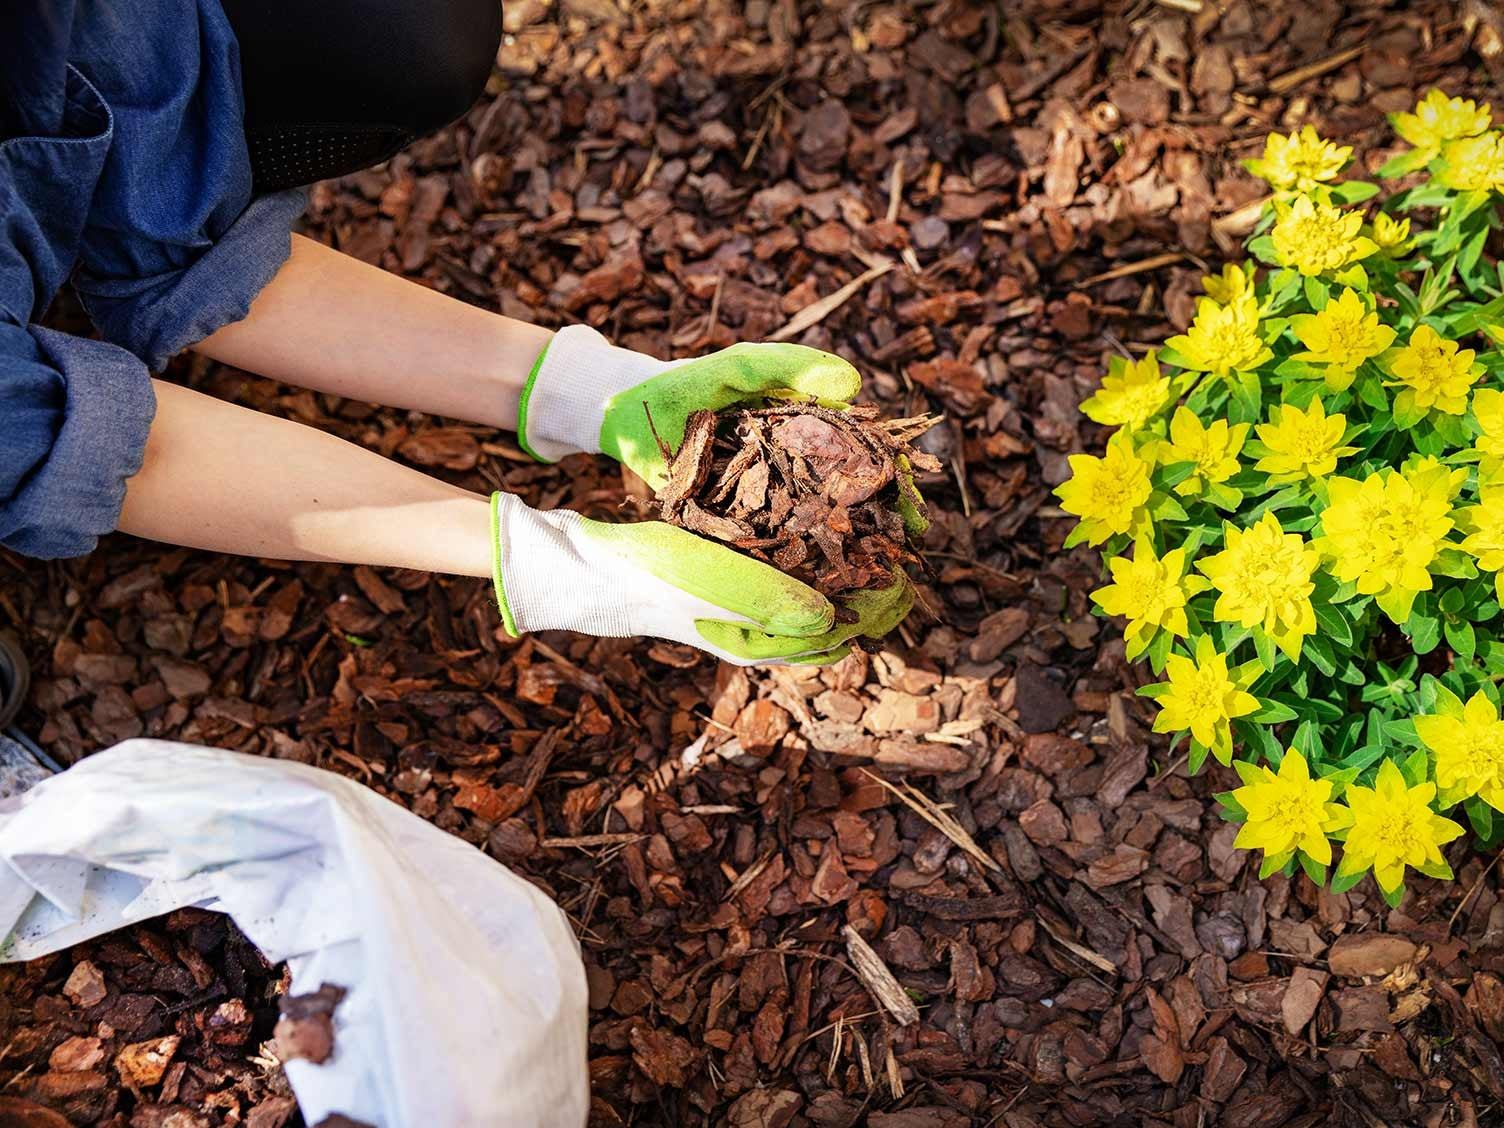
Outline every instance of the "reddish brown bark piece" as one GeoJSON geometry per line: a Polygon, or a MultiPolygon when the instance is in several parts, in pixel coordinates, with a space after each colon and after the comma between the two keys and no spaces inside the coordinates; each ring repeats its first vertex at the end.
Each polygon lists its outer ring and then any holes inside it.
{"type": "Polygon", "coordinates": [[[318,991],[298,996],[288,996],[281,1001],[281,1016],[274,1035],[282,1060],[303,1059],[319,1064],[327,1060],[334,1050],[333,1013],[345,994],[345,989],[325,983],[318,991]]]}

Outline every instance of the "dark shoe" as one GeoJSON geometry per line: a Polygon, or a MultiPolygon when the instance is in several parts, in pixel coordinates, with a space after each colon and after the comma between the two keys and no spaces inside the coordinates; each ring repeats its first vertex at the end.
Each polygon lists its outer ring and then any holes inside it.
{"type": "Polygon", "coordinates": [[[13,721],[26,697],[30,686],[30,666],[16,639],[8,633],[0,632],[0,800],[19,795],[58,770],[27,737],[17,731],[5,732],[6,727],[13,721]]]}
{"type": "Polygon", "coordinates": [[[4,729],[13,721],[26,697],[30,686],[30,666],[16,639],[7,632],[0,632],[0,729],[4,729]]]}

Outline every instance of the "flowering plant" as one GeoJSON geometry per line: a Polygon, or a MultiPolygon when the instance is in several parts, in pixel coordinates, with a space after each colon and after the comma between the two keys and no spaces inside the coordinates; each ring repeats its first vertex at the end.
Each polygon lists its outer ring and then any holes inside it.
{"type": "Polygon", "coordinates": [[[1399,904],[1406,871],[1451,878],[1440,848],[1470,827],[1483,845],[1504,840],[1504,731],[1498,686],[1504,670],[1504,389],[1504,315],[1504,266],[1485,254],[1504,186],[1504,134],[1490,131],[1490,108],[1434,91],[1391,122],[1410,147],[1379,170],[1379,179],[1410,178],[1378,206],[1378,184],[1341,177],[1353,154],[1306,129],[1268,139],[1262,157],[1246,163],[1273,191],[1248,247],[1254,260],[1209,276],[1190,328],[1136,360],[1115,360],[1082,411],[1114,429],[1103,456],[1073,455],[1070,478],[1056,489],[1062,509],[1080,519],[1065,543],[1099,546],[1108,581],[1092,596],[1101,613],[1125,620],[1125,653],[1162,679],[1140,691],[1159,705],[1154,729],[1187,741],[1191,772],[1210,756],[1235,768],[1243,785],[1218,796],[1225,817],[1242,825],[1235,844],[1264,852],[1261,876],[1301,866],[1312,880],[1342,892],[1371,872],[1389,903],[1399,904]]]}

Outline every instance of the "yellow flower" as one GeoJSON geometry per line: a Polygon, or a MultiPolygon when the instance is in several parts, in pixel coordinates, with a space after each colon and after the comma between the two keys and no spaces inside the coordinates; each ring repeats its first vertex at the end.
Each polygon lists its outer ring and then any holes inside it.
{"type": "Polygon", "coordinates": [[[1437,179],[1444,187],[1457,191],[1496,191],[1504,189],[1504,134],[1489,133],[1449,142],[1443,152],[1443,165],[1437,179]]]}
{"type": "Polygon", "coordinates": [[[1118,432],[1108,443],[1103,458],[1086,455],[1071,455],[1068,461],[1073,476],[1054,490],[1064,511],[1081,518],[1080,527],[1089,545],[1100,544],[1113,535],[1127,533],[1147,522],[1146,504],[1152,491],[1149,474],[1150,466],[1135,452],[1126,432],[1118,432]]]}
{"type": "Polygon", "coordinates": [[[1331,205],[1314,201],[1309,196],[1300,196],[1283,209],[1270,234],[1277,260],[1281,265],[1297,268],[1302,275],[1311,276],[1330,274],[1371,255],[1379,249],[1373,241],[1361,235],[1362,215],[1357,212],[1346,213],[1331,205]]]}
{"type": "Polygon", "coordinates": [[[1188,732],[1197,743],[1209,749],[1225,764],[1231,759],[1231,720],[1253,713],[1259,708],[1258,701],[1230,675],[1225,656],[1219,653],[1211,639],[1203,635],[1195,641],[1194,659],[1172,653],[1166,661],[1167,691],[1157,699],[1161,709],[1154,723],[1154,732],[1188,732]]]}
{"type": "Polygon", "coordinates": [[[1107,561],[1114,583],[1093,593],[1092,598],[1107,614],[1129,619],[1124,635],[1128,660],[1135,659],[1147,649],[1158,632],[1162,630],[1176,637],[1186,637],[1188,626],[1185,605],[1190,595],[1202,589],[1199,577],[1186,577],[1187,563],[1185,551],[1179,547],[1158,558],[1146,537],[1136,542],[1133,560],[1119,556],[1107,561]]]}
{"type": "Polygon", "coordinates": [[[1277,865],[1298,850],[1322,865],[1331,863],[1332,853],[1328,834],[1347,825],[1347,810],[1331,801],[1332,781],[1311,778],[1305,758],[1293,747],[1284,754],[1277,774],[1265,766],[1238,761],[1233,764],[1244,784],[1232,792],[1232,797],[1248,815],[1233,843],[1239,849],[1260,849],[1277,865]]]}
{"type": "Polygon", "coordinates": [[[1442,548],[1453,523],[1449,515],[1454,479],[1446,467],[1434,466],[1403,473],[1392,470],[1372,474],[1361,482],[1340,476],[1329,480],[1329,504],[1321,515],[1322,538],[1316,544],[1331,561],[1331,571],[1342,582],[1355,582],[1358,593],[1372,596],[1389,617],[1397,623],[1407,620],[1416,593],[1432,588],[1429,568],[1442,548]]]}
{"type": "Polygon", "coordinates": [[[1226,305],[1236,300],[1252,289],[1256,267],[1251,263],[1244,265],[1229,263],[1224,265],[1221,274],[1203,276],[1201,280],[1206,296],[1218,304],[1226,305]]]}
{"type": "Polygon", "coordinates": [[[1209,298],[1199,299],[1197,315],[1186,334],[1170,337],[1165,346],[1173,349],[1184,359],[1186,367],[1223,376],[1233,371],[1252,371],[1271,358],[1272,354],[1259,334],[1259,311],[1256,298],[1250,290],[1226,305],[1220,305],[1209,298]]]}
{"type": "Polygon", "coordinates": [[[1386,252],[1397,252],[1409,241],[1411,225],[1410,219],[1396,220],[1385,212],[1377,212],[1374,217],[1372,225],[1372,236],[1379,248],[1386,252]]]}
{"type": "Polygon", "coordinates": [[[1340,445],[1346,428],[1346,418],[1341,413],[1326,417],[1321,400],[1314,398],[1306,412],[1290,404],[1278,405],[1271,410],[1271,423],[1257,425],[1256,432],[1259,440],[1270,453],[1257,461],[1255,468],[1277,478],[1322,477],[1334,472],[1339,458],[1355,452],[1357,448],[1340,445]]]}
{"type": "Polygon", "coordinates": [[[1495,584],[1500,600],[1504,604],[1504,481],[1486,481],[1480,486],[1479,504],[1462,508],[1454,513],[1459,529],[1468,534],[1459,546],[1475,557],[1481,569],[1495,573],[1495,584]]]}
{"type": "Polygon", "coordinates": [[[1267,135],[1263,157],[1246,161],[1245,166],[1251,173],[1267,182],[1275,189],[1308,191],[1327,181],[1335,179],[1352,155],[1352,147],[1338,146],[1321,138],[1311,126],[1285,136],[1274,133],[1267,135]]]}
{"type": "Polygon", "coordinates": [[[1224,419],[1217,419],[1208,427],[1188,408],[1182,406],[1177,408],[1170,425],[1170,442],[1161,446],[1158,459],[1165,465],[1189,462],[1195,464],[1195,470],[1175,487],[1177,494],[1188,495],[1199,493],[1208,486],[1224,482],[1239,470],[1237,456],[1243,447],[1249,428],[1248,424],[1231,425],[1224,419]]]}
{"type": "Polygon", "coordinates": [[[1434,753],[1436,783],[1443,793],[1443,802],[1452,803],[1476,795],[1495,809],[1504,810],[1504,723],[1497,709],[1480,690],[1464,706],[1454,700],[1440,702],[1440,713],[1413,717],[1413,722],[1419,738],[1434,753]]]}
{"type": "Polygon", "coordinates": [[[1496,476],[1504,466],[1504,392],[1494,389],[1479,389],[1473,396],[1473,412],[1482,432],[1475,442],[1475,447],[1482,456],[1480,467],[1480,476],[1486,478],[1496,476]]]}
{"type": "Polygon", "coordinates": [[[1410,788],[1392,759],[1381,762],[1373,789],[1352,784],[1343,795],[1353,820],[1345,841],[1344,855],[1336,873],[1340,877],[1352,877],[1372,867],[1377,883],[1386,894],[1393,895],[1402,887],[1405,869],[1410,867],[1435,876],[1451,876],[1439,847],[1464,833],[1458,824],[1435,813],[1429,806],[1436,794],[1436,784],[1428,781],[1410,788]]]}
{"type": "Polygon", "coordinates": [[[1390,370],[1405,387],[1395,398],[1395,414],[1408,415],[1433,409],[1447,414],[1460,415],[1466,411],[1468,392],[1484,370],[1475,361],[1475,350],[1461,349],[1457,343],[1443,338],[1427,325],[1419,325],[1414,330],[1407,345],[1398,351],[1389,363],[1390,370]]]}
{"type": "Polygon", "coordinates": [[[1262,628],[1292,660],[1298,662],[1303,638],[1315,631],[1316,621],[1310,598],[1315,586],[1311,579],[1320,562],[1320,552],[1298,534],[1287,534],[1272,511],[1244,532],[1229,524],[1225,528],[1225,550],[1196,563],[1219,594],[1213,613],[1218,622],[1233,622],[1245,628],[1262,628]]]}
{"type": "Polygon", "coordinates": [[[1082,403],[1081,410],[1091,419],[1104,425],[1121,426],[1130,431],[1141,429],[1167,406],[1171,398],[1169,377],[1162,375],[1156,353],[1151,350],[1139,361],[1114,359],[1099,391],[1082,403]]]}
{"type": "Polygon", "coordinates": [[[1379,354],[1393,343],[1396,334],[1394,329],[1381,323],[1377,312],[1368,312],[1358,294],[1350,288],[1344,288],[1340,296],[1330,301],[1322,311],[1313,315],[1297,315],[1291,318],[1293,332],[1306,347],[1306,351],[1295,353],[1293,359],[1326,366],[1326,384],[1332,391],[1341,391],[1351,385],[1357,369],[1364,361],[1379,354]]]}
{"type": "Polygon", "coordinates": [[[1474,136],[1487,130],[1491,121],[1489,104],[1478,107],[1474,101],[1447,97],[1441,90],[1433,88],[1417,104],[1412,113],[1398,113],[1391,116],[1391,121],[1397,134],[1415,147],[1435,155],[1446,141],[1474,136]]]}

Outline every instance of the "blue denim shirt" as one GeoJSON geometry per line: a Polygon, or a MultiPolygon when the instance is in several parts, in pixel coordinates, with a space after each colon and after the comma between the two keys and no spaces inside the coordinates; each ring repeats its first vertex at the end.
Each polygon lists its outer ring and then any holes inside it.
{"type": "Polygon", "coordinates": [[[171,355],[241,317],[290,252],[290,229],[304,202],[297,191],[252,199],[236,40],[217,0],[21,0],[0,10],[0,543],[39,558],[86,554],[118,521],[127,479],[139,469],[155,406],[148,370],[160,368],[171,355]],[[104,340],[77,338],[35,324],[69,276],[104,340]]]}

